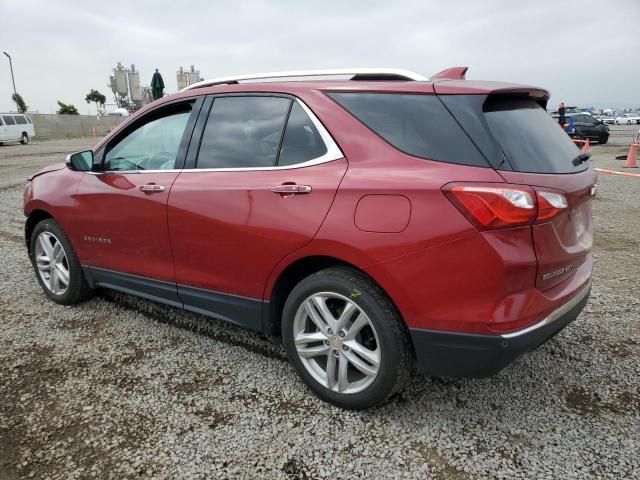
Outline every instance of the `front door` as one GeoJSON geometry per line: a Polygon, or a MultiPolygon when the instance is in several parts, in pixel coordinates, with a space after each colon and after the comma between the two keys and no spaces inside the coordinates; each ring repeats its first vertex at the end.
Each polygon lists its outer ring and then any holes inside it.
{"type": "Polygon", "coordinates": [[[227,319],[254,328],[260,328],[256,315],[268,276],[278,261],[311,241],[327,214],[341,180],[347,168],[347,162],[324,128],[303,104],[291,98],[274,96],[221,96],[215,98],[204,127],[195,169],[185,169],[175,182],[169,200],[169,225],[172,245],[174,250],[178,291],[187,308],[199,311],[214,312],[227,319]]]}
{"type": "Polygon", "coordinates": [[[77,223],[83,231],[74,231],[78,254],[83,265],[99,269],[100,274],[109,275],[117,281],[117,274],[127,274],[170,283],[175,298],[173,258],[169,238],[167,223],[167,202],[171,188],[182,167],[197,110],[195,101],[187,101],[160,108],[147,113],[109,143],[103,152],[97,152],[96,158],[102,157],[102,171],[87,173],[79,185],[75,198],[76,202],[77,223]]]}

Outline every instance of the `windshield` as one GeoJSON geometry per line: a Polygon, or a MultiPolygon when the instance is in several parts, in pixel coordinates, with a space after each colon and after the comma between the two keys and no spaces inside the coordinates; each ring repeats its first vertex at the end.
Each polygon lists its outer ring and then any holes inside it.
{"type": "Polygon", "coordinates": [[[542,107],[533,100],[504,98],[489,98],[483,109],[485,117],[493,134],[511,165],[515,171],[533,173],[574,173],[588,169],[588,163],[583,163],[575,167],[571,161],[581,153],[555,119],[550,117],[542,107]]]}

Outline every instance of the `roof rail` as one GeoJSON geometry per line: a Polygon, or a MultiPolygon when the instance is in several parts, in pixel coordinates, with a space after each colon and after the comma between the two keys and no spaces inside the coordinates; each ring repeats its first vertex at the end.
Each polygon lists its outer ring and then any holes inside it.
{"type": "Polygon", "coordinates": [[[428,81],[428,78],[409,70],[389,68],[346,68],[342,69],[310,70],[287,71],[262,73],[222,77],[201,81],[188,86],[181,91],[222,84],[234,84],[243,81],[249,81],[264,80],[284,78],[309,77],[330,76],[348,76],[352,80],[397,80],[420,81],[428,81]]]}

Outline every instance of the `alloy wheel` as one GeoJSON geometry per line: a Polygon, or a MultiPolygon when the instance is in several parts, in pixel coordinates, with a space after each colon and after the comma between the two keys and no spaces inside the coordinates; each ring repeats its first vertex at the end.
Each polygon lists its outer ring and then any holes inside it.
{"type": "Polygon", "coordinates": [[[35,259],[37,268],[41,279],[43,283],[49,291],[56,295],[63,295],[68,289],[70,278],[69,265],[67,257],[63,247],[61,243],[57,237],[51,233],[46,231],[39,234],[35,246],[35,259]]]}
{"type": "Polygon", "coordinates": [[[352,394],[365,390],[374,382],[378,374],[381,360],[381,349],[375,327],[365,312],[354,302],[345,296],[331,292],[320,292],[312,295],[302,302],[295,315],[293,327],[294,342],[298,356],[305,368],[315,380],[329,390],[344,394],[352,394]]]}

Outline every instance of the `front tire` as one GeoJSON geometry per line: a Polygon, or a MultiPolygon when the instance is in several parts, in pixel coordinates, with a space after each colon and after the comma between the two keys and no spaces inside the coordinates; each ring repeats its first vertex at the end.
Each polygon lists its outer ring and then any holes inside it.
{"type": "Polygon", "coordinates": [[[39,283],[47,296],[55,302],[64,305],[72,305],[83,301],[90,297],[93,291],[86,282],[80,263],[66,235],[54,219],[45,219],[37,224],[34,228],[30,240],[30,248],[29,255],[39,283]]]}
{"type": "Polygon", "coordinates": [[[23,133],[21,138],[20,143],[24,145],[28,144],[30,140],[29,141],[29,137],[27,133],[23,133]]]}
{"type": "Polygon", "coordinates": [[[318,272],[304,279],[293,289],[285,303],[282,322],[283,342],[289,359],[306,385],[321,399],[342,408],[359,410],[369,408],[383,402],[403,387],[410,377],[413,369],[413,351],[407,329],[396,308],[379,286],[359,271],[344,267],[335,267],[318,272]]]}

